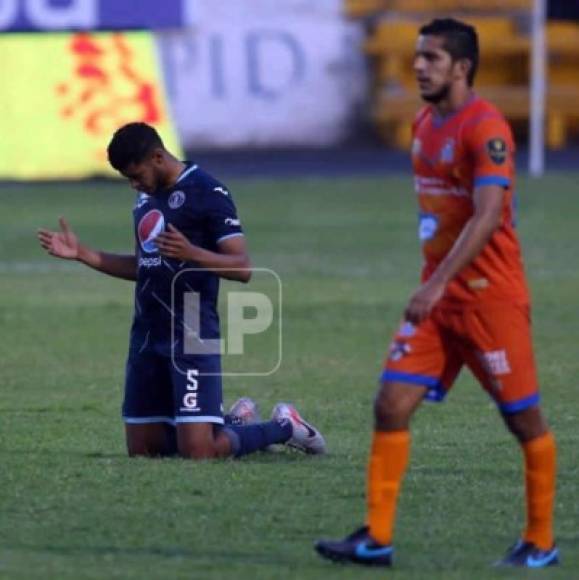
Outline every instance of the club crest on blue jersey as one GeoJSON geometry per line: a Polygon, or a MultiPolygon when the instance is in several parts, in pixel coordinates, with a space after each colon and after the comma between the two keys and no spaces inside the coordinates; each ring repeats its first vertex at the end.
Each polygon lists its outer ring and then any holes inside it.
{"type": "Polygon", "coordinates": [[[168,204],[171,209],[176,209],[180,207],[184,204],[186,197],[183,191],[178,190],[171,193],[168,199],[168,204]]]}
{"type": "Polygon", "coordinates": [[[147,253],[154,253],[158,251],[157,247],[155,243],[155,239],[165,228],[165,220],[163,215],[158,209],[153,209],[146,213],[140,220],[137,229],[137,233],[140,245],[143,251],[147,253]]]}

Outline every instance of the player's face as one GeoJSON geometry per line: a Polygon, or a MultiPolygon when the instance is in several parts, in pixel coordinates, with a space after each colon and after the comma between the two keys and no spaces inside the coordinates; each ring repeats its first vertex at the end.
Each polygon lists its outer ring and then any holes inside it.
{"type": "Polygon", "coordinates": [[[161,188],[163,183],[162,163],[162,159],[159,159],[155,152],[152,156],[139,163],[132,163],[122,171],[122,175],[128,179],[131,187],[137,191],[143,192],[151,195],[161,188]]]}
{"type": "Polygon", "coordinates": [[[420,95],[425,100],[435,104],[446,98],[456,77],[455,67],[450,54],[444,48],[444,38],[430,35],[419,35],[417,42],[414,63],[414,67],[420,95]]]}

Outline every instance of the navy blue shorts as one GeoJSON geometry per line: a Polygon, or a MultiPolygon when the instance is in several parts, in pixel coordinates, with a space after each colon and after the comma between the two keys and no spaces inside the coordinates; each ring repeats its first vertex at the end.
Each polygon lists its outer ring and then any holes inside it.
{"type": "Polygon", "coordinates": [[[162,356],[152,351],[148,350],[141,353],[130,353],[127,362],[124,401],[122,411],[124,421],[128,424],[141,424],[162,422],[173,424],[198,422],[224,424],[223,413],[221,371],[220,356],[209,355],[181,358],[174,362],[170,357],[162,356]]]}

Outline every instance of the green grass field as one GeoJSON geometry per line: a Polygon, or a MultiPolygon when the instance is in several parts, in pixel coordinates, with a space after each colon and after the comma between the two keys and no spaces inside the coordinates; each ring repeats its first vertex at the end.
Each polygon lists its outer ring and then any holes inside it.
{"type": "Polygon", "coordinates": [[[504,430],[492,403],[465,372],[445,405],[425,405],[415,418],[412,460],[398,512],[396,568],[389,572],[335,566],[318,559],[311,548],[315,538],[348,533],[364,517],[365,467],[371,432],[371,404],[383,355],[409,292],[416,284],[419,261],[414,200],[409,177],[383,179],[239,181],[230,183],[246,228],[254,265],[277,270],[284,284],[284,355],[282,368],[270,378],[229,378],[225,383],[226,404],[244,393],[257,399],[266,415],[277,400],[291,400],[326,433],[330,454],[320,459],[292,453],[260,454],[238,461],[196,463],[179,460],[130,460],[125,457],[122,424],[119,418],[128,332],[132,309],[131,284],[101,276],[81,267],[44,257],[34,238],[37,226],[53,226],[64,213],[86,242],[115,252],[133,248],[130,212],[134,197],[123,184],[1,187],[0,193],[1,359],[0,438],[0,578],[45,579],[125,578],[216,578],[304,579],[392,577],[396,579],[579,578],[579,459],[577,451],[579,416],[579,342],[576,175],[558,174],[534,183],[521,178],[519,228],[534,298],[534,330],[545,409],[558,438],[560,467],[556,533],[565,563],[559,570],[522,573],[494,571],[488,567],[518,535],[524,518],[520,451],[504,430]]]}

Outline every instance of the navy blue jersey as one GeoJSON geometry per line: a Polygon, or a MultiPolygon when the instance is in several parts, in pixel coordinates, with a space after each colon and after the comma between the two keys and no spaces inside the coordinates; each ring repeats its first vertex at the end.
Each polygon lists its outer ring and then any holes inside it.
{"type": "Polygon", "coordinates": [[[187,167],[173,187],[153,195],[139,194],[133,213],[134,217],[138,271],[135,293],[135,314],[132,330],[131,351],[150,349],[168,357],[172,351],[182,357],[185,330],[197,332],[184,324],[185,293],[196,293],[199,303],[200,339],[219,339],[219,320],[217,312],[217,301],[219,286],[218,275],[205,270],[191,270],[200,267],[194,264],[160,256],[154,238],[171,224],[184,234],[192,244],[211,251],[217,251],[219,242],[231,237],[243,235],[236,209],[229,192],[223,185],[193,164],[187,167]]]}

